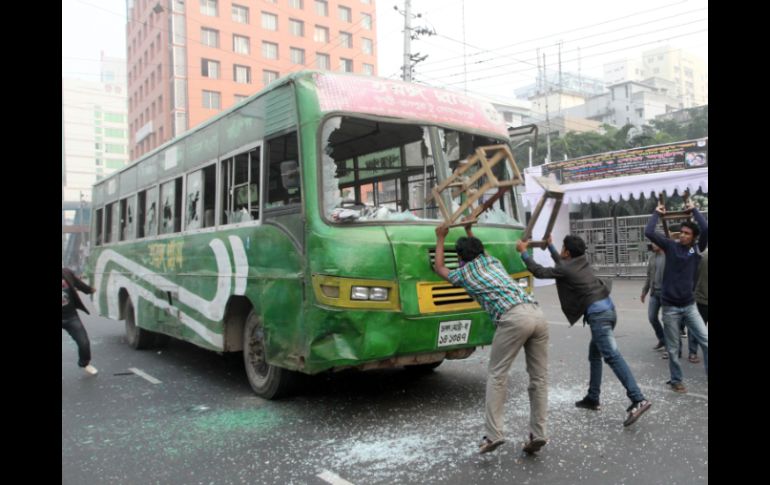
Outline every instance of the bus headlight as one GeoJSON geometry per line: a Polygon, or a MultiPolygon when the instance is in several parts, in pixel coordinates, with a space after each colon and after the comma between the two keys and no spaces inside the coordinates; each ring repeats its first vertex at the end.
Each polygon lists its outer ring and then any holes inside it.
{"type": "Polygon", "coordinates": [[[352,286],[351,289],[351,300],[358,300],[387,301],[388,299],[388,288],[380,287],[352,286]]]}
{"type": "Polygon", "coordinates": [[[399,306],[397,286],[396,282],[384,280],[374,280],[314,274],[312,280],[316,298],[320,304],[336,307],[355,309],[371,309],[398,310],[399,306]]]}

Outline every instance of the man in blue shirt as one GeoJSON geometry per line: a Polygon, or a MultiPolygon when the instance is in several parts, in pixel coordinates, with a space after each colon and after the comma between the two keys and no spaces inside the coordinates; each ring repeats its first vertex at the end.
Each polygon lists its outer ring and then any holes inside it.
{"type": "Polygon", "coordinates": [[[623,426],[629,426],[651,407],[651,403],[646,399],[637,384],[631,371],[618,348],[613,333],[617,320],[617,316],[614,305],[610,297],[610,290],[603,280],[595,275],[585,255],[585,243],[579,236],[567,235],[564,239],[562,251],[558,252],[548,236],[548,248],[556,267],[547,268],[537,264],[527,252],[528,241],[519,241],[516,246],[527,267],[536,278],[556,280],[557,291],[562,309],[571,326],[582,316],[589,325],[592,335],[589,347],[590,376],[588,393],[583,399],[575,403],[576,407],[593,410],[600,410],[600,390],[602,378],[602,357],[610,367],[626,390],[627,397],[631,400],[623,426]]]}
{"type": "Polygon", "coordinates": [[[706,373],[708,372],[708,331],[696,307],[694,293],[698,266],[701,259],[700,251],[706,250],[708,239],[708,223],[690,201],[687,207],[697,223],[690,221],[682,223],[678,242],[654,231],[660,216],[666,212],[665,208],[662,204],[657,206],[645,229],[645,236],[664,250],[666,258],[661,297],[662,307],[662,316],[671,377],[667,383],[675,392],[686,393],[686,388],[682,381],[683,376],[678,354],[680,327],[683,323],[702,348],[706,373]],[[697,238],[698,246],[694,245],[697,238]]]}
{"type": "Polygon", "coordinates": [[[449,229],[443,225],[436,228],[437,240],[435,258],[435,272],[456,286],[460,286],[489,313],[496,325],[496,329],[490,353],[486,391],[486,403],[485,424],[487,433],[479,446],[480,453],[490,452],[505,442],[502,431],[504,408],[507,391],[508,373],[520,349],[524,347],[527,371],[529,375],[530,423],[529,441],[523,446],[523,451],[534,454],[546,444],[547,388],[547,362],[548,326],[544,316],[533,297],[529,295],[512,279],[498,259],[484,254],[483,242],[473,236],[470,223],[465,226],[467,237],[460,237],[455,244],[461,267],[450,271],[444,264],[444,242],[449,229]]]}

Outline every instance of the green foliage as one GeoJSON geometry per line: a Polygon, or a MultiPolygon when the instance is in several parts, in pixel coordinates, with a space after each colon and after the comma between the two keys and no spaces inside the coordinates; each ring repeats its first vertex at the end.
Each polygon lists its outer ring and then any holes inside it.
{"type": "MultiPolygon", "coordinates": [[[[689,120],[685,122],[680,122],[673,120],[652,120],[649,125],[642,126],[640,130],[629,124],[619,128],[605,124],[601,128],[604,133],[588,132],[581,133],[571,132],[562,137],[551,136],[551,161],[563,160],[566,153],[567,158],[575,158],[617,150],[676,142],[704,137],[708,137],[708,105],[689,109],[689,120]]],[[[546,140],[545,135],[541,133],[538,141],[536,153],[533,154],[533,165],[542,164],[547,154],[546,140]]],[[[515,150],[514,155],[520,168],[528,166],[528,156],[527,145],[515,150]]]]}

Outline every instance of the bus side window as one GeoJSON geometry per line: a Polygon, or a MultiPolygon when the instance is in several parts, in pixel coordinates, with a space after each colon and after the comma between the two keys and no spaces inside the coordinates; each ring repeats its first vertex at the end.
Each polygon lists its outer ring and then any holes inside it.
{"type": "Polygon", "coordinates": [[[222,162],[222,174],[223,178],[222,191],[222,205],[221,212],[223,224],[230,224],[255,220],[259,220],[259,204],[260,200],[258,186],[260,175],[260,147],[256,147],[248,151],[236,155],[222,162]]]}
{"type": "Polygon", "coordinates": [[[301,203],[301,191],[299,179],[299,157],[296,131],[291,133],[268,141],[268,168],[267,207],[278,207],[301,203]]]}

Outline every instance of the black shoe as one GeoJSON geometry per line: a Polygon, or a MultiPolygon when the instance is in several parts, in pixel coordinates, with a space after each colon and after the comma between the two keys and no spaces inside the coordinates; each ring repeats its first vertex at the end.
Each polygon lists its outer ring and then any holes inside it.
{"type": "Polygon", "coordinates": [[[579,408],[588,409],[597,411],[601,409],[599,400],[598,402],[586,396],[582,400],[575,402],[575,406],[579,408]]]}
{"type": "Polygon", "coordinates": [[[655,350],[664,350],[665,348],[665,344],[663,341],[659,341],[657,345],[652,349],[655,350]]]}
{"type": "Polygon", "coordinates": [[[628,426],[632,424],[637,421],[639,417],[651,407],[651,403],[647,399],[633,403],[627,410],[628,414],[626,419],[623,424],[624,426],[628,426]]]}

